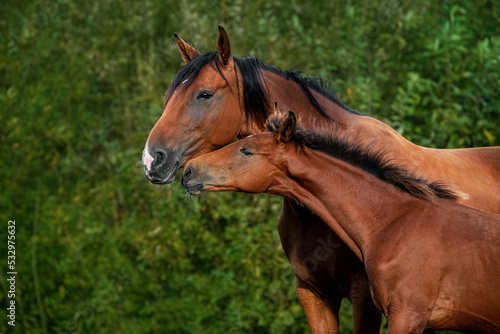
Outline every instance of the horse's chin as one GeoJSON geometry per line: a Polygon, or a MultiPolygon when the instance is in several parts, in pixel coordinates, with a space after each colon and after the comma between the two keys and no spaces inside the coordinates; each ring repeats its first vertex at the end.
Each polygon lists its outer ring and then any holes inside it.
{"type": "Polygon", "coordinates": [[[233,191],[238,192],[242,190],[232,186],[214,185],[206,184],[203,190],[206,191],[211,191],[213,192],[218,191],[216,192],[225,191],[233,191]]]}
{"type": "Polygon", "coordinates": [[[194,196],[198,196],[201,192],[203,189],[203,184],[197,184],[195,185],[190,186],[186,187],[185,185],[186,192],[190,195],[194,196]]]}

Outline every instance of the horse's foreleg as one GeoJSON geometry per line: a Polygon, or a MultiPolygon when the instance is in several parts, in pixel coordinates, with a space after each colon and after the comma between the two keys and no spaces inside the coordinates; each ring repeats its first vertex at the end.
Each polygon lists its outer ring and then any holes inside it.
{"type": "Polygon", "coordinates": [[[369,334],[371,333],[376,334],[380,333],[382,315],[374,305],[370,297],[369,301],[368,299],[361,300],[357,303],[353,304],[353,313],[354,333],[357,334],[365,333],[369,334]]]}
{"type": "Polygon", "coordinates": [[[341,298],[337,300],[323,300],[314,294],[301,280],[297,278],[297,283],[296,290],[299,301],[306,315],[312,334],[336,334],[340,333],[339,328],[339,313],[341,298]]]}
{"type": "Polygon", "coordinates": [[[349,295],[349,299],[353,307],[353,313],[354,333],[359,333],[376,334],[380,333],[381,321],[381,313],[377,308],[373,302],[369,287],[369,282],[364,268],[362,268],[352,277],[351,286],[351,290],[349,295]]]}

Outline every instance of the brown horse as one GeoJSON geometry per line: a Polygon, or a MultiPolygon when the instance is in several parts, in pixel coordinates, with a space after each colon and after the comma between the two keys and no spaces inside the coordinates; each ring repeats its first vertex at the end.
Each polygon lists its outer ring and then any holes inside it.
{"type": "Polygon", "coordinates": [[[335,231],[364,264],[370,283],[373,299],[378,307],[388,317],[389,333],[422,333],[426,328],[500,334],[500,215],[492,214],[452,201],[457,196],[441,184],[420,178],[398,166],[387,162],[384,154],[372,151],[351,141],[347,136],[339,137],[337,133],[327,136],[301,129],[296,132],[295,117],[291,112],[284,121],[279,116],[270,120],[268,129],[273,133],[264,133],[241,140],[223,148],[190,161],[183,174],[182,183],[189,193],[198,194],[201,190],[216,191],[232,190],[253,193],[265,192],[289,198],[309,208],[335,231]]]}
{"type": "MultiPolygon", "coordinates": [[[[357,143],[386,151],[389,158],[410,170],[415,170],[433,180],[443,180],[458,190],[467,193],[470,197],[459,201],[488,211],[500,213],[500,148],[485,148],[450,150],[429,149],[412,144],[387,125],[372,117],[361,114],[345,106],[321,81],[314,78],[305,78],[295,71],[284,71],[262,63],[254,57],[238,58],[232,56],[228,35],[220,26],[216,51],[202,54],[175,35],[177,43],[185,63],[167,90],[163,114],[150,133],[143,155],[145,175],[154,184],[163,184],[172,182],[178,169],[194,158],[231,143],[236,138],[258,133],[264,130],[264,122],[273,111],[272,105],[276,100],[282,108],[297,110],[304,127],[314,129],[326,121],[335,121],[338,131],[357,143]]],[[[347,296],[353,306],[354,329],[356,333],[378,333],[380,326],[380,314],[372,302],[368,287],[368,280],[362,264],[355,255],[331,230],[323,221],[303,207],[285,198],[278,227],[283,248],[297,277],[297,294],[313,333],[338,333],[338,312],[341,300],[347,296]]]]}

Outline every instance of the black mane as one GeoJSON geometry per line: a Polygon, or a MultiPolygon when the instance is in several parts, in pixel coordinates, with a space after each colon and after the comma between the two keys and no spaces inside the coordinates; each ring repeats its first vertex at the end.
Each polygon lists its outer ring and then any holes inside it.
{"type": "MultiPolygon", "coordinates": [[[[255,57],[247,57],[241,58],[233,57],[234,62],[239,69],[242,77],[244,97],[244,104],[247,120],[253,120],[263,126],[268,116],[268,112],[271,108],[268,89],[262,79],[262,70],[272,72],[298,84],[311,103],[320,114],[327,119],[331,119],[326,112],[313,95],[311,91],[316,91],[346,110],[352,113],[363,115],[345,105],[337,96],[330,83],[318,78],[310,76],[305,78],[300,71],[288,70],[283,71],[277,67],[265,64],[255,57]]],[[[209,65],[214,69],[227,81],[217,63],[218,55],[216,51],[212,51],[203,54],[197,57],[188,63],[179,71],[167,90],[165,97],[165,105],[174,93],[182,84],[186,79],[187,81],[183,88],[186,89],[195,79],[201,70],[205,65],[209,65]]]]}
{"type": "MultiPolygon", "coordinates": [[[[417,176],[415,172],[410,172],[386,158],[384,153],[380,151],[373,151],[370,146],[366,147],[361,147],[352,142],[347,136],[340,136],[336,133],[325,134],[305,129],[297,125],[296,131],[292,138],[298,147],[306,147],[323,152],[337,159],[342,160],[367,172],[388,183],[392,184],[417,197],[425,199],[439,198],[458,199],[458,194],[447,188],[442,182],[430,182],[425,178],[417,176]]],[[[284,115],[274,115],[267,120],[266,124],[268,131],[278,134],[281,125],[284,120],[284,115]]]]}

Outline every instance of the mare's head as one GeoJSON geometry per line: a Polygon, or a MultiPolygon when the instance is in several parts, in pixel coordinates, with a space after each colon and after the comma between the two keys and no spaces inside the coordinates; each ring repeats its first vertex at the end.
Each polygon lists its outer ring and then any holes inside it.
{"type": "Polygon", "coordinates": [[[284,154],[286,146],[293,136],[296,129],[296,117],[291,111],[280,125],[277,133],[265,132],[252,136],[247,137],[223,148],[190,161],[185,168],[182,179],[182,184],[190,194],[198,194],[201,190],[214,191],[239,191],[253,193],[264,192],[271,187],[277,173],[283,172],[279,166],[280,155],[284,154]]]}
{"type": "Polygon", "coordinates": [[[267,116],[267,108],[263,106],[254,106],[253,110],[244,105],[249,101],[259,100],[246,94],[263,94],[263,92],[245,92],[245,100],[243,94],[243,85],[239,68],[236,63],[237,59],[232,57],[229,39],[225,30],[219,26],[219,36],[217,42],[217,51],[202,54],[186,43],[176,34],[177,45],[184,59],[185,65],[177,74],[167,91],[165,98],[165,110],[149,135],[143,154],[143,161],[145,176],[152,182],[156,184],[164,184],[172,182],[178,169],[184,165],[189,159],[212,151],[230,143],[240,134],[243,126],[249,126],[247,121],[253,117],[254,124],[263,124],[267,116]],[[245,115],[245,110],[253,111],[253,115],[245,115]]]}

